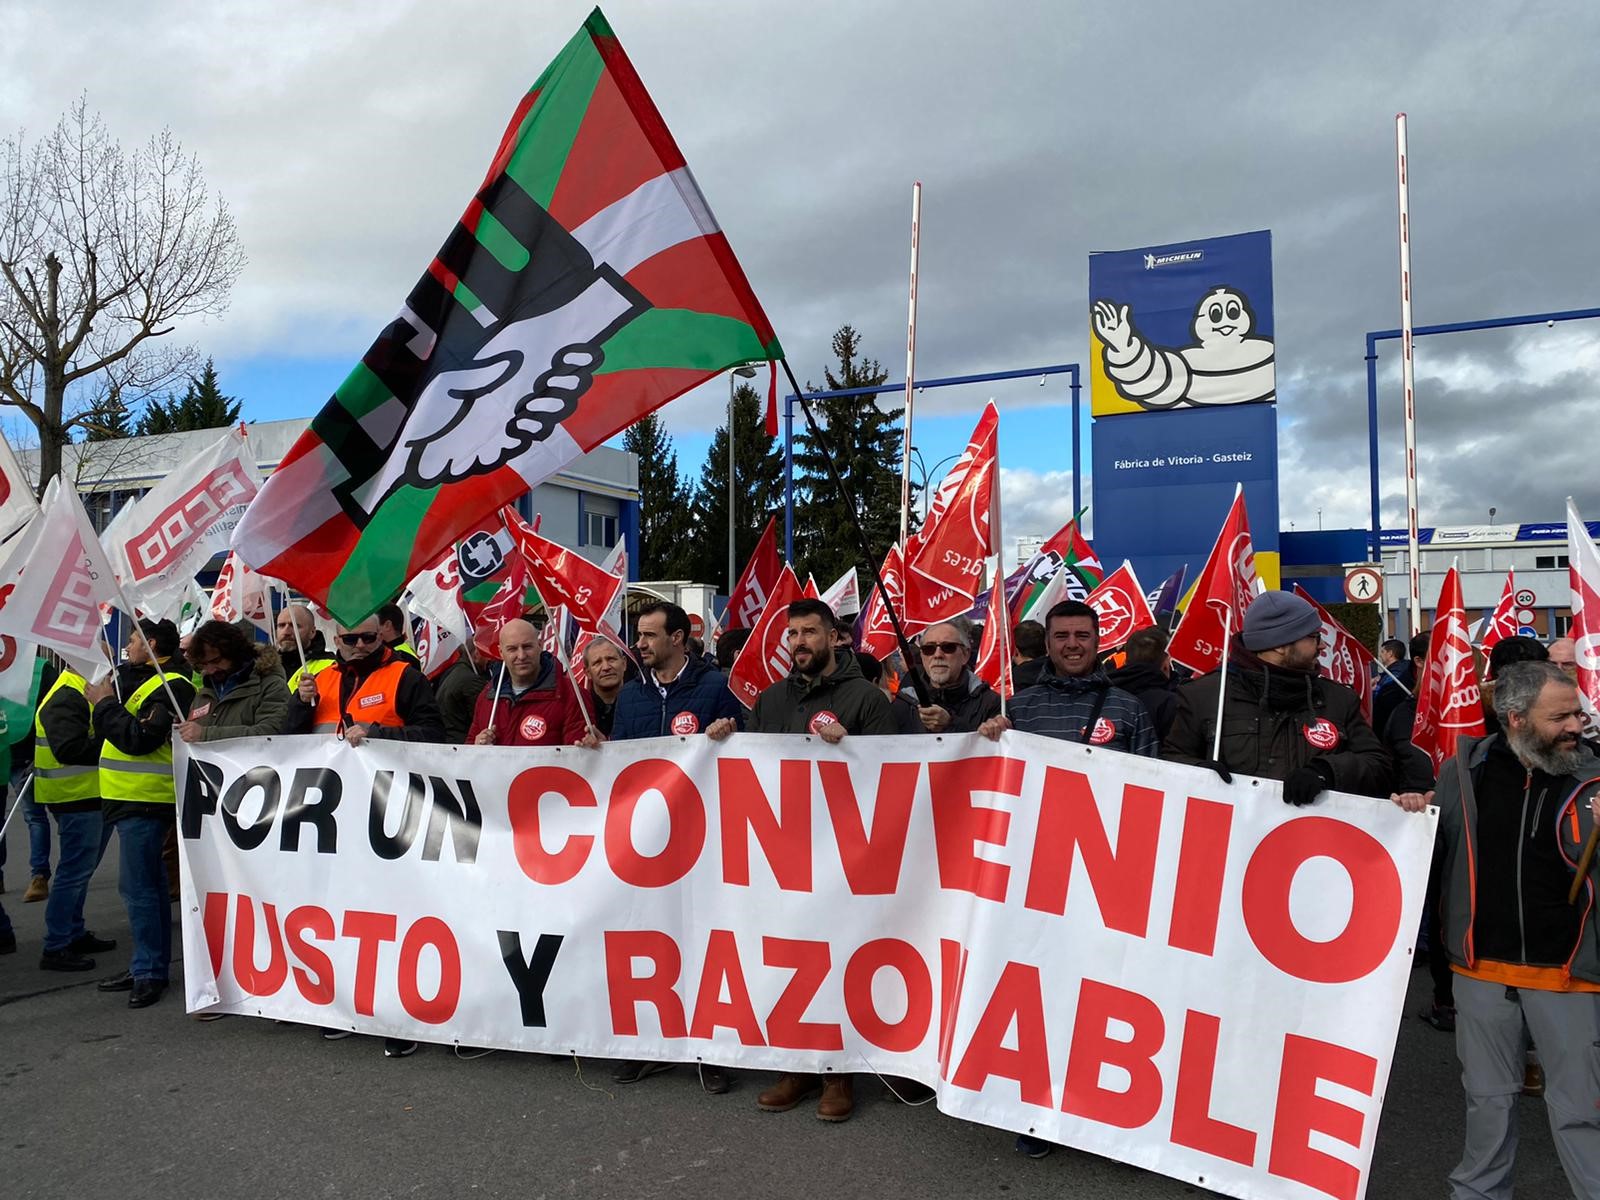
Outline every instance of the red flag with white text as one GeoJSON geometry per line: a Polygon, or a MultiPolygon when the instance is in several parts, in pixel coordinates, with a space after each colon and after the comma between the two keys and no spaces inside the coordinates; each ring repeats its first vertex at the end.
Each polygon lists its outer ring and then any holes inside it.
{"type": "Polygon", "coordinates": [[[1313,606],[1322,621],[1319,672],[1323,677],[1347,687],[1356,692],[1360,699],[1363,716],[1371,723],[1373,711],[1373,676],[1369,666],[1371,657],[1365,645],[1345,628],[1335,617],[1299,585],[1295,584],[1292,591],[1313,606]]]}
{"type": "MultiPolygon", "coordinates": [[[[898,642],[880,589],[875,586],[860,620],[859,647],[882,661],[898,649],[898,642]]],[[[902,611],[903,597],[902,557],[899,545],[894,545],[887,553],[880,571],[886,591],[897,612],[902,611]]]]}
{"type": "Polygon", "coordinates": [[[1416,690],[1417,706],[1411,742],[1431,758],[1436,776],[1455,752],[1458,738],[1484,736],[1485,726],[1473,650],[1468,635],[1459,574],[1453,565],[1446,575],[1435,611],[1428,652],[1416,690]]]}
{"type": "Polygon", "coordinates": [[[991,588],[990,602],[973,672],[1006,700],[1014,694],[1011,664],[1011,632],[1004,602],[1005,578],[997,573],[991,588]]]}
{"type": "Polygon", "coordinates": [[[776,532],[776,518],[772,517],[769,521],[750,559],[745,566],[728,600],[722,624],[722,629],[750,628],[759,617],[773,588],[777,582],[783,566],[777,547],[776,532]]]}
{"type": "Polygon", "coordinates": [[[997,419],[993,402],[987,406],[965,454],[942,483],[935,501],[942,502],[910,544],[905,561],[904,580],[905,598],[900,613],[907,635],[970,612],[981,589],[986,560],[993,552],[991,529],[992,500],[996,468],[997,419]]]}
{"type": "Polygon", "coordinates": [[[754,625],[750,638],[737,656],[729,677],[729,688],[746,708],[752,708],[764,689],[789,675],[792,661],[787,645],[787,614],[789,605],[804,594],[792,569],[785,563],[764,607],[754,625]]]}
{"type": "Polygon", "coordinates": [[[1515,598],[1516,591],[1514,567],[1508,571],[1502,594],[1492,615],[1484,627],[1480,640],[1480,649],[1487,656],[1500,641],[1518,635],[1519,623],[1516,618],[1517,606],[1515,598]]]}
{"type": "Polygon", "coordinates": [[[1237,637],[1244,614],[1255,595],[1256,579],[1253,548],[1242,487],[1238,490],[1189,602],[1169,642],[1169,657],[1199,674],[1217,670],[1222,664],[1225,622],[1230,631],[1229,640],[1237,637]]]}
{"type": "Polygon", "coordinates": [[[514,509],[508,506],[502,510],[502,518],[526,561],[533,583],[549,611],[564,608],[581,629],[597,630],[606,616],[623,584],[622,579],[573,551],[543,537],[522,521],[514,509]]]}
{"type": "Polygon", "coordinates": [[[1120,649],[1136,631],[1156,625],[1144,592],[1130,563],[1126,561],[1087,596],[1086,603],[1098,613],[1099,647],[1102,652],[1120,649]]]}
{"type": "Polygon", "coordinates": [[[1570,601],[1572,624],[1569,632],[1574,641],[1580,695],[1591,725],[1600,724],[1600,556],[1570,497],[1567,501],[1570,601]]]}

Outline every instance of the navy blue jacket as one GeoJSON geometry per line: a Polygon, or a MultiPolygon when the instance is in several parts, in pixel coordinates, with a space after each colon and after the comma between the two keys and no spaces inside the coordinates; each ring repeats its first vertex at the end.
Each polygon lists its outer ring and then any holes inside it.
{"type": "Polygon", "coordinates": [[[704,732],[711,723],[725,717],[735,718],[743,728],[743,708],[728,687],[726,676],[710,667],[704,660],[691,656],[683,669],[662,694],[649,670],[624,685],[617,698],[610,740],[616,741],[704,732]]]}

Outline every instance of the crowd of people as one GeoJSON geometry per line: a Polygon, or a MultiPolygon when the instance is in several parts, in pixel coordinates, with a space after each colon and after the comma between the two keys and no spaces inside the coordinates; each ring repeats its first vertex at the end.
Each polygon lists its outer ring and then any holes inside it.
{"type": "MultiPolygon", "coordinates": [[[[32,774],[23,809],[31,848],[26,902],[45,901],[42,970],[82,973],[118,946],[84,926],[85,889],[113,833],[120,835],[120,889],[133,941],[127,969],[97,985],[139,1009],[159,1001],[169,982],[175,864],[173,743],[283,733],[508,747],[580,745],[671,735],[806,734],[834,744],[849,736],[1022,732],[1209,768],[1228,784],[1236,773],[1280,781],[1286,803],[1307,806],[1330,790],[1390,799],[1412,813],[1437,804],[1440,816],[1423,936],[1435,991],[1422,1019],[1455,1037],[1467,1101],[1466,1151],[1450,1182],[1456,1197],[1509,1197],[1516,1141],[1514,1098],[1527,1087],[1543,1093],[1561,1162],[1578,1194],[1600,1197],[1600,952],[1591,875],[1578,906],[1567,902],[1581,848],[1595,824],[1600,761],[1586,737],[1571,640],[1504,639],[1484,664],[1487,737],[1465,739],[1441,771],[1410,742],[1427,635],[1383,644],[1370,722],[1356,693],[1318,674],[1322,618],[1298,595],[1269,590],[1250,604],[1227,669],[1190,679],[1169,660],[1163,629],[1140,630],[1114,657],[1101,654],[1095,609],[1070,599],[1013,631],[1015,693],[1006,704],[972,669],[979,631],[962,618],[923,630],[910,661],[881,662],[853,647],[851,628],[818,599],[796,600],[787,613],[792,673],[764,690],[748,713],[729,689],[727,672],[748,632],[728,631],[708,655],[679,606],[653,602],[637,612],[632,648],[597,638],[582,651],[582,687],[543,644],[537,618],[511,620],[500,629],[493,663],[470,644],[432,681],[422,672],[395,606],[338,633],[330,649],[304,605],[284,608],[271,646],[228,622],[209,621],[184,640],[169,621],[139,621],[113,678],[94,684],[68,669],[47,673],[30,741],[19,742],[12,785],[32,774]],[[1541,1057],[1540,1078],[1527,1068],[1530,1047],[1541,1057]],[[50,868],[51,821],[60,848],[50,868]]],[[[818,1119],[843,1122],[855,1108],[850,1075],[784,1075],[756,1098],[763,1111],[790,1111],[816,1096],[818,1119]]],[[[671,1065],[633,1060],[614,1067],[617,1083],[634,1084],[671,1065]]],[[[700,1082],[712,1094],[728,1090],[727,1072],[705,1065],[700,1082]]],[[[0,907],[0,954],[17,949],[12,925],[0,907]]],[[[1018,1150],[1042,1157],[1050,1144],[1023,1134],[1018,1150]]],[[[386,1038],[386,1055],[414,1054],[416,1042],[386,1038]]]]}

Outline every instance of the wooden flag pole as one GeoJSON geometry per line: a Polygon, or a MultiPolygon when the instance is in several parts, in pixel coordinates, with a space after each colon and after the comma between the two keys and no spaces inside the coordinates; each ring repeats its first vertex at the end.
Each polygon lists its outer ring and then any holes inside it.
{"type": "Polygon", "coordinates": [[[1600,823],[1597,823],[1591,830],[1584,847],[1577,868],[1577,872],[1569,891],[1568,901],[1570,905],[1575,904],[1587,878],[1600,842],[1600,823]]]}

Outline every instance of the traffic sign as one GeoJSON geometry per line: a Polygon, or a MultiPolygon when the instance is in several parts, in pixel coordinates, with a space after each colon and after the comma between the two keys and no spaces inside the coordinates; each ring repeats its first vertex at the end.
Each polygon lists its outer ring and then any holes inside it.
{"type": "Polygon", "coordinates": [[[1344,592],[1348,601],[1356,603],[1377,603],[1381,598],[1383,590],[1383,579],[1381,568],[1375,565],[1359,565],[1347,569],[1344,584],[1344,592]]]}
{"type": "Polygon", "coordinates": [[[1516,613],[1517,620],[1523,625],[1528,625],[1533,622],[1535,615],[1531,609],[1523,608],[1516,613]]]}
{"type": "Polygon", "coordinates": [[[1514,598],[1516,603],[1519,608],[1530,608],[1536,604],[1536,595],[1530,588],[1521,588],[1515,594],[1514,598]]]}
{"type": "Polygon", "coordinates": [[[1537,629],[1533,625],[1524,624],[1518,628],[1518,635],[1524,637],[1538,637],[1537,629]]]}

